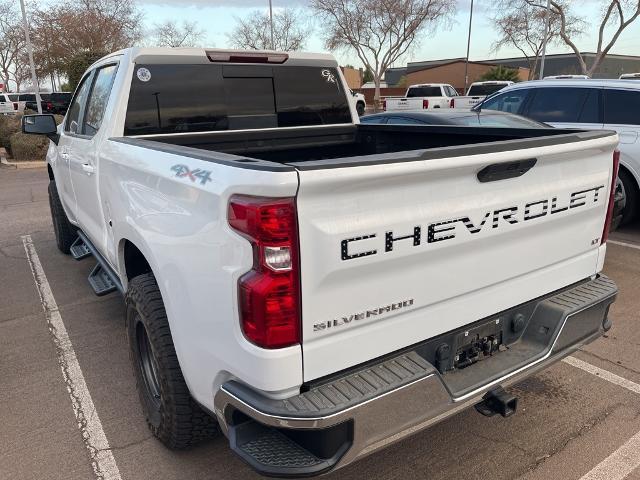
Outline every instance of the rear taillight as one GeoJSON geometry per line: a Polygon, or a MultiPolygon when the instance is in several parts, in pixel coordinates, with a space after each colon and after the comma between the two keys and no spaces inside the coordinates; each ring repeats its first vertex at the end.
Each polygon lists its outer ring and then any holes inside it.
{"type": "Polygon", "coordinates": [[[49,111],[53,109],[53,104],[51,102],[47,102],[46,105],[46,109],[49,111]]]}
{"type": "Polygon", "coordinates": [[[19,106],[17,102],[16,104],[14,101],[13,105],[13,109],[16,111],[17,111],[19,106]]]}
{"type": "Polygon", "coordinates": [[[228,221],[230,226],[250,241],[252,245],[254,258],[252,270],[242,276],[238,282],[240,321],[245,337],[254,344],[264,348],[281,348],[300,343],[300,311],[297,218],[294,198],[270,198],[239,195],[233,195],[230,200],[228,211],[228,221]]]}
{"type": "Polygon", "coordinates": [[[601,245],[607,242],[609,235],[614,212],[616,183],[618,175],[620,158],[620,150],[615,150],[613,154],[613,166],[612,179],[605,223],[601,239],[601,245]]]}
{"type": "Polygon", "coordinates": [[[452,97],[452,99],[450,99],[449,107],[451,108],[455,108],[455,101],[452,97]]]}
{"type": "Polygon", "coordinates": [[[387,107],[387,104],[386,100],[383,100],[382,103],[382,107],[383,111],[386,111],[387,107]]]}
{"type": "Polygon", "coordinates": [[[423,109],[428,109],[429,107],[429,101],[427,99],[423,99],[422,106],[423,109]]]}

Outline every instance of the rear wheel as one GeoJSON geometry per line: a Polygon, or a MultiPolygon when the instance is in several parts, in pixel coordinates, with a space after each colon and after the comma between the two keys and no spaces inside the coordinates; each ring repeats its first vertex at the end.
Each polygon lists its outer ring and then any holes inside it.
{"type": "Polygon", "coordinates": [[[156,280],[152,274],[143,274],[132,279],[129,284],[125,300],[127,328],[131,359],[141,404],[150,430],[161,442],[171,449],[181,449],[186,448],[212,436],[219,431],[217,421],[203,410],[192,398],[180,369],[162,299],[156,280]]]}
{"type": "Polygon", "coordinates": [[[620,224],[622,226],[629,224],[636,218],[638,209],[638,188],[634,179],[626,170],[621,169],[618,176],[621,183],[623,194],[625,198],[625,206],[622,215],[622,219],[620,224]]]}
{"type": "Polygon", "coordinates": [[[50,208],[57,246],[60,251],[66,254],[70,254],[70,249],[77,236],[77,229],[70,222],[65,212],[58,193],[55,180],[51,180],[48,189],[50,208]]]}

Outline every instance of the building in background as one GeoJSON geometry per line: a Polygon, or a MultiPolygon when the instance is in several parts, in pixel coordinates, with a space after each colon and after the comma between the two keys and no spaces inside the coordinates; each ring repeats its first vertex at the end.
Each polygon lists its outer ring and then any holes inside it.
{"type": "Polygon", "coordinates": [[[353,90],[361,88],[363,81],[363,69],[357,69],[350,67],[346,66],[344,67],[340,67],[342,71],[348,86],[353,90]]]}
{"type": "MultiPolygon", "coordinates": [[[[406,67],[396,67],[388,69],[385,73],[385,80],[389,87],[404,87],[408,85],[420,83],[449,83],[461,93],[464,83],[465,57],[457,58],[408,63],[406,67]]],[[[592,77],[597,78],[617,78],[624,73],[640,72],[640,56],[608,54],[592,77]]],[[[469,62],[469,83],[475,81],[487,71],[498,65],[518,69],[518,75],[521,80],[527,80],[530,72],[528,60],[524,57],[512,57],[514,58],[494,59],[469,62]]],[[[546,56],[544,76],[552,75],[577,74],[581,73],[577,58],[572,54],[552,54],[546,56]]],[[[592,65],[595,57],[594,53],[582,53],[588,66],[592,65]]],[[[533,77],[539,76],[536,71],[533,77]]]]}
{"type": "MultiPolygon", "coordinates": [[[[640,56],[608,54],[592,77],[595,78],[609,78],[613,79],[617,78],[624,73],[631,73],[640,72],[640,56]]],[[[572,53],[565,54],[556,54],[546,55],[544,74],[546,76],[570,74],[582,74],[576,55],[572,53]]],[[[523,57],[516,57],[512,58],[486,60],[489,62],[510,67],[528,67],[527,59],[523,57]]],[[[588,68],[593,64],[596,54],[588,52],[582,52],[581,54],[585,60],[588,68]]],[[[536,72],[535,78],[538,78],[540,72],[536,72]]]]}

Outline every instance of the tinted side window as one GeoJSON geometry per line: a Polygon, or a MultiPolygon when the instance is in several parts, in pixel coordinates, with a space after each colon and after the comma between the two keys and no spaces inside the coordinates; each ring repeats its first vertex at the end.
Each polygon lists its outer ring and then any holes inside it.
{"type": "Polygon", "coordinates": [[[604,89],[604,123],[609,124],[619,124],[640,125],[640,118],[637,113],[640,111],[640,91],[628,90],[612,90],[604,89]]]}
{"type": "Polygon", "coordinates": [[[530,91],[529,89],[519,89],[496,95],[485,101],[481,106],[482,110],[495,110],[513,113],[519,113],[530,91]]]}
{"type": "Polygon", "coordinates": [[[581,119],[581,114],[587,102],[590,98],[596,102],[596,108],[591,108],[592,115],[597,112],[597,97],[590,95],[591,89],[584,88],[562,87],[540,88],[534,91],[534,96],[530,103],[527,116],[533,119],[544,122],[566,122],[570,123],[585,122],[597,122],[597,118],[585,119],[581,119]]]}
{"type": "Polygon", "coordinates": [[[92,73],[85,76],[77,90],[70,106],[67,115],[64,130],[67,132],[78,133],[79,119],[81,109],[85,102],[90,86],[90,80],[92,77],[92,73]]]}
{"type": "Polygon", "coordinates": [[[87,135],[92,136],[99,130],[103,117],[104,112],[109,98],[117,67],[116,65],[108,65],[97,70],[94,82],[88,101],[86,111],[84,116],[82,133],[87,135]]]}
{"type": "Polygon", "coordinates": [[[384,124],[387,122],[387,118],[384,116],[377,116],[375,117],[362,117],[360,120],[361,123],[368,124],[384,124]]]}
{"type": "Polygon", "coordinates": [[[394,116],[388,118],[388,124],[401,125],[424,125],[425,123],[421,121],[409,118],[401,117],[392,117],[394,116]]]}

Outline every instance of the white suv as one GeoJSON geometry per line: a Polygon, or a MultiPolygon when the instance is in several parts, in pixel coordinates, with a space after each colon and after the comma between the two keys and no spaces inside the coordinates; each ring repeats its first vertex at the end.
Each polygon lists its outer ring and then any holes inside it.
{"type": "Polygon", "coordinates": [[[618,133],[620,140],[621,161],[619,177],[619,186],[626,201],[621,223],[623,225],[630,222],[636,217],[639,208],[640,160],[640,83],[626,80],[557,79],[525,82],[512,85],[489,97],[475,108],[485,110],[499,110],[517,114],[561,128],[600,129],[614,130],[618,133]]]}

